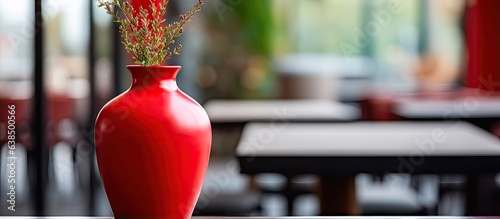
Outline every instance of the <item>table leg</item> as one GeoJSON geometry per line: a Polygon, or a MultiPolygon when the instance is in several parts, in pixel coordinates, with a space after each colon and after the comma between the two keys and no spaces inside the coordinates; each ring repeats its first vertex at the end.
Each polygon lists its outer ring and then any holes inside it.
{"type": "Polygon", "coordinates": [[[291,176],[287,176],[286,181],[286,186],[284,192],[285,196],[287,200],[287,216],[293,216],[294,212],[294,206],[295,194],[293,194],[293,188],[292,190],[291,180],[292,180],[291,176]]]}
{"type": "Polygon", "coordinates": [[[485,175],[481,176],[468,176],[466,183],[466,209],[465,214],[468,216],[484,216],[493,215],[499,212],[494,212],[493,199],[493,194],[495,190],[496,186],[495,184],[494,175],[485,175]]]}
{"type": "Polygon", "coordinates": [[[356,197],[355,184],[355,177],[321,177],[318,191],[318,195],[320,199],[320,214],[323,216],[346,215],[359,215],[360,211],[356,197]]]}

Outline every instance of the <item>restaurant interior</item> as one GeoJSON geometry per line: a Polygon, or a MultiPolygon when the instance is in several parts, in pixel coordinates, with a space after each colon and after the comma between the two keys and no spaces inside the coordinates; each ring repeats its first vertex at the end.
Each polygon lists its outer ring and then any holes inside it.
{"type": "MultiPolygon", "coordinates": [[[[500,65],[500,1],[492,0],[206,0],[178,40],[184,45],[181,55],[172,57],[166,64],[183,66],[176,80],[179,88],[203,106],[210,120],[212,137],[209,165],[193,216],[272,216],[385,215],[426,216],[500,215],[500,65]]],[[[93,0],[0,0],[0,216],[111,216],[112,212],[99,175],[94,143],[94,125],[99,111],[108,101],[129,89],[132,80],[126,66],[135,63],[121,44],[118,24],[93,0]],[[9,185],[8,108],[15,104],[16,178],[15,212],[9,209],[9,185]]],[[[179,13],[189,10],[195,0],[170,0],[167,21],[178,19],[179,13]]],[[[130,160],[139,166],[142,160],[130,160]]]]}

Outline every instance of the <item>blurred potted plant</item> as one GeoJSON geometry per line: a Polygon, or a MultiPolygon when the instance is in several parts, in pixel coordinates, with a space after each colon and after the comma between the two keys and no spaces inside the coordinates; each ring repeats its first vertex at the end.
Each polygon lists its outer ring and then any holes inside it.
{"type": "Polygon", "coordinates": [[[206,9],[204,22],[207,27],[207,40],[213,43],[206,45],[205,53],[202,62],[206,66],[199,71],[198,83],[204,90],[203,94],[205,99],[221,98],[226,99],[253,99],[274,98],[276,91],[276,79],[271,68],[270,61],[274,52],[276,26],[273,14],[273,1],[215,1],[214,5],[222,5],[222,9],[215,7],[206,9]]]}
{"type": "Polygon", "coordinates": [[[190,218],[200,191],[208,164],[211,142],[211,128],[207,114],[198,103],[178,89],[175,80],[181,66],[161,65],[164,61],[175,55],[179,55],[182,45],[171,47],[182,33],[184,25],[189,22],[195,13],[201,10],[202,0],[198,0],[188,13],[180,15],[180,20],[167,24],[165,18],[168,0],[137,0],[120,2],[119,0],[97,0],[100,7],[104,8],[119,23],[123,44],[137,65],[127,66],[132,75],[133,81],[131,87],[125,92],[107,103],[99,113],[95,128],[95,139],[97,159],[101,177],[115,218],[190,218]]]}

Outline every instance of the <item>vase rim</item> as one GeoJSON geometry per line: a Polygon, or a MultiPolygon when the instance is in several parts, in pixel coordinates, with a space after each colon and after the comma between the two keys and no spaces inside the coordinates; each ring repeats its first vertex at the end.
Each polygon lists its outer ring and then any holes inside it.
{"type": "Polygon", "coordinates": [[[183,66],[177,65],[162,65],[150,66],[134,65],[128,65],[125,67],[130,68],[154,68],[171,69],[177,69],[182,67],[183,66]]]}

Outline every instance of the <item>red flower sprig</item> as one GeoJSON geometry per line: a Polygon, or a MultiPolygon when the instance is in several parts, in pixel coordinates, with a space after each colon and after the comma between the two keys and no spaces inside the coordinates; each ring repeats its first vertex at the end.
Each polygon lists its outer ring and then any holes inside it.
{"type": "Polygon", "coordinates": [[[151,66],[160,65],[166,60],[172,57],[172,55],[179,55],[183,44],[179,44],[172,50],[170,46],[175,43],[175,38],[179,37],[183,32],[184,25],[189,22],[196,12],[200,11],[204,0],[197,0],[192,9],[186,14],[181,14],[178,19],[181,19],[170,24],[166,24],[165,15],[167,6],[170,0],[160,0],[161,2],[150,0],[149,9],[144,8],[140,3],[138,9],[136,4],[132,5],[127,1],[120,3],[119,0],[113,0],[110,2],[103,0],[97,0],[99,3],[98,7],[102,7],[106,9],[107,13],[114,17],[114,21],[120,23],[120,32],[122,36],[122,43],[127,51],[131,54],[136,63],[145,66],[151,66]],[[113,7],[118,10],[113,10],[113,7]]]}

